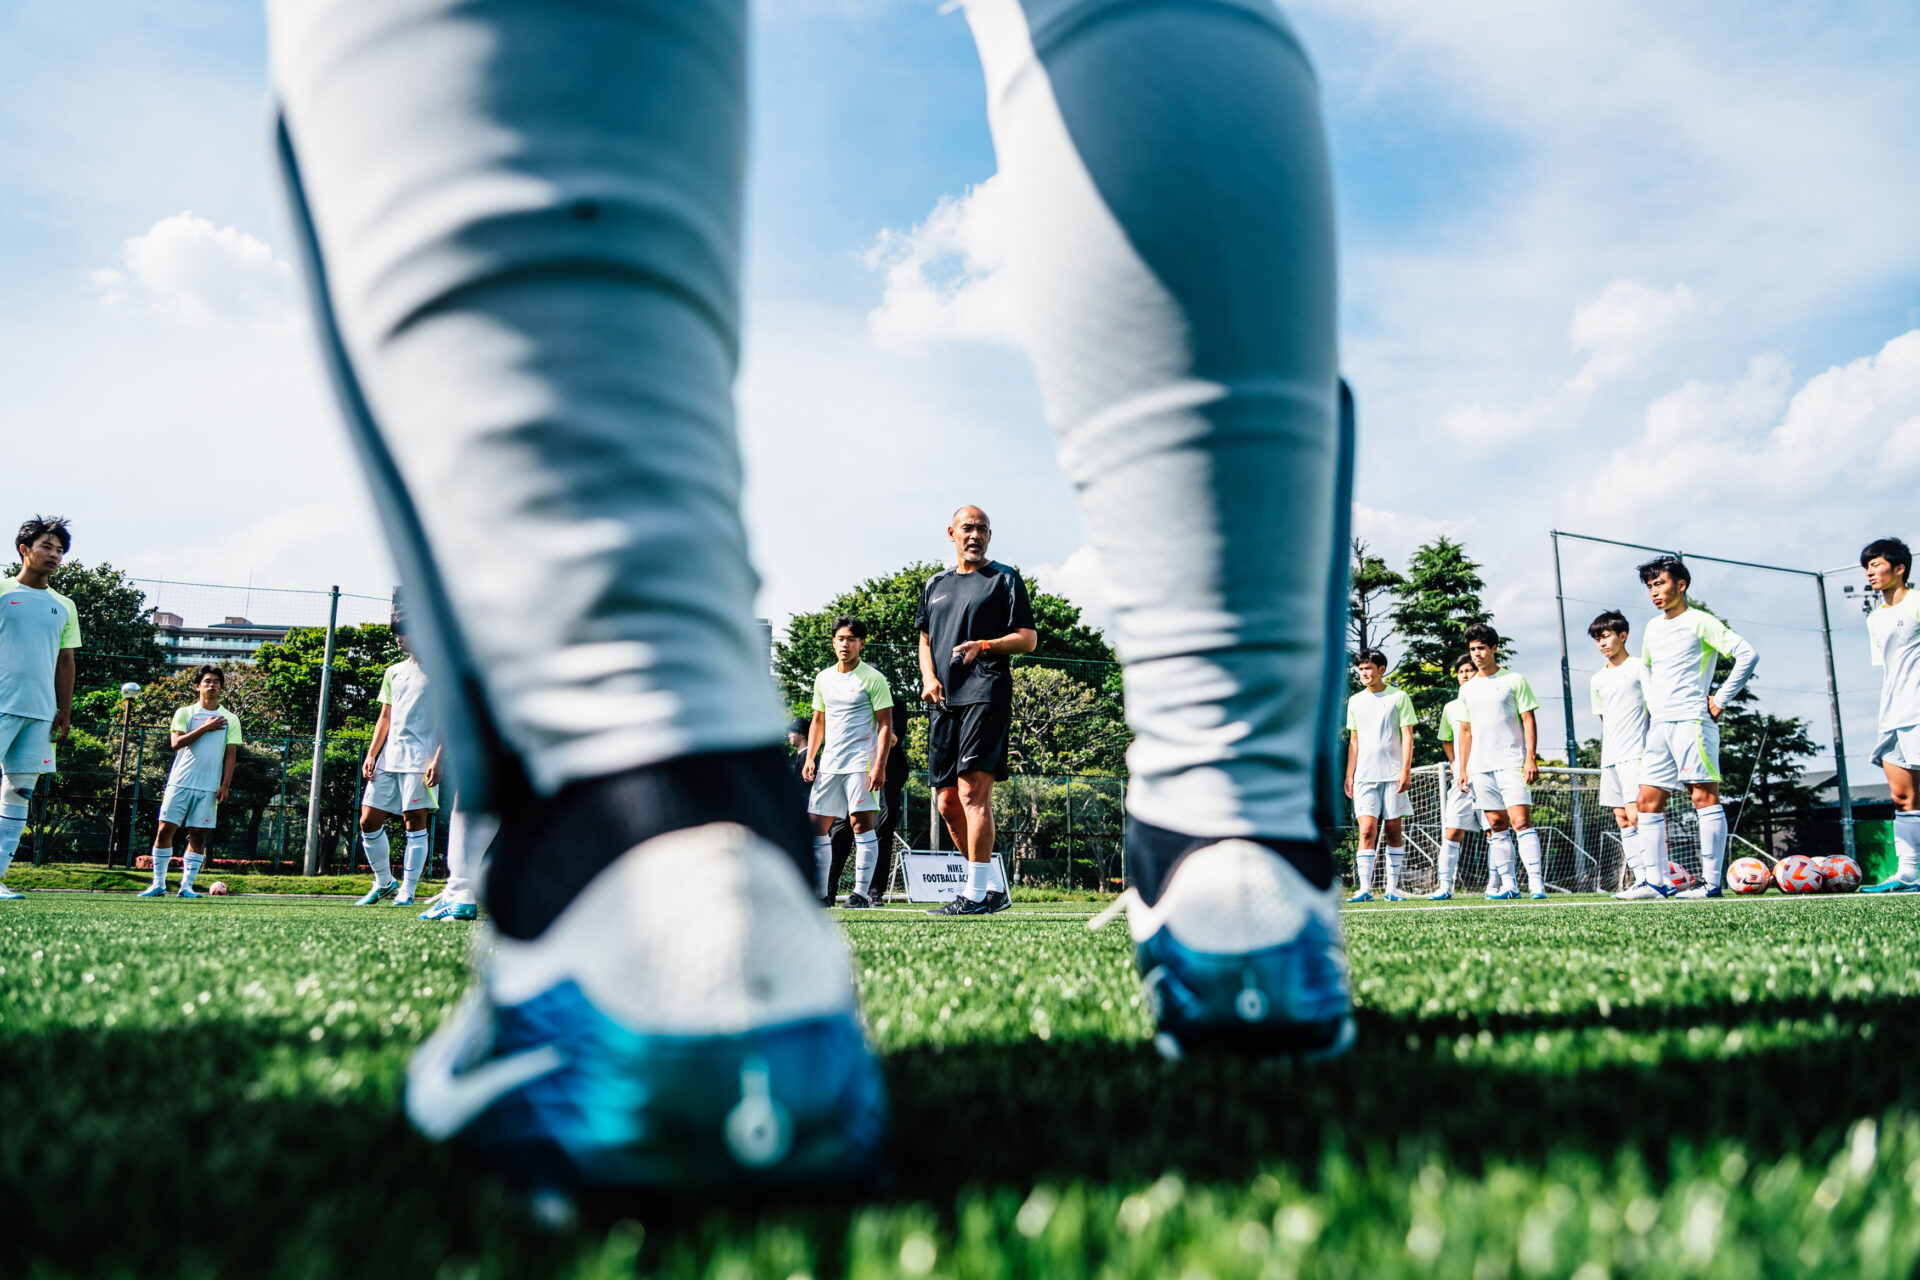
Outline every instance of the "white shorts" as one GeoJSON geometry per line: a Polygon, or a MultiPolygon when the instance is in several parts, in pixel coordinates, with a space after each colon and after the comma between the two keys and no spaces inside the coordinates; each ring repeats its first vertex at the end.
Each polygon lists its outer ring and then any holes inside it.
{"type": "Polygon", "coordinates": [[[1920,771],[1920,727],[1904,727],[1886,731],[1881,737],[1873,752],[1872,761],[1875,765],[1888,764],[1911,771],[1920,771]]]}
{"type": "Polygon", "coordinates": [[[817,773],[809,799],[808,810],[811,814],[835,818],[846,818],[853,813],[877,811],[880,807],[879,798],[868,785],[869,775],[865,770],[833,774],[817,773]]]}
{"type": "Polygon", "coordinates": [[[55,749],[51,734],[51,721],[34,719],[11,714],[0,714],[0,770],[7,774],[34,775],[55,771],[55,749]]]}
{"type": "Polygon", "coordinates": [[[363,806],[391,814],[402,814],[419,810],[437,810],[437,788],[426,786],[423,772],[399,773],[377,768],[374,777],[362,794],[363,806]]]}
{"type": "Polygon", "coordinates": [[[1639,783],[1672,793],[1688,783],[1720,783],[1719,756],[1719,726],[1710,718],[1672,722],[1655,722],[1650,725],[1640,768],[1639,783]]]}
{"type": "Polygon", "coordinates": [[[1532,806],[1530,790],[1524,781],[1524,771],[1519,768],[1507,768],[1492,771],[1471,773],[1469,780],[1473,802],[1481,812],[1503,811],[1519,806],[1532,806]]]}
{"type": "Polygon", "coordinates": [[[1355,782],[1352,802],[1356,817],[1382,818],[1389,820],[1404,818],[1411,813],[1411,804],[1406,793],[1400,790],[1397,779],[1392,781],[1355,782]]]}
{"type": "Polygon", "coordinates": [[[1641,762],[1637,760],[1601,766],[1598,794],[1599,803],[1606,808],[1622,808],[1634,806],[1637,802],[1641,762]]]}
{"type": "Polygon", "coordinates": [[[159,820],[164,823],[171,823],[182,828],[211,829],[217,826],[217,791],[170,786],[165,787],[159,813],[159,820]]]}
{"type": "Polygon", "coordinates": [[[1462,793],[1449,775],[1443,775],[1445,786],[1442,808],[1443,830],[1480,831],[1482,827],[1482,818],[1472,795],[1462,793]]]}

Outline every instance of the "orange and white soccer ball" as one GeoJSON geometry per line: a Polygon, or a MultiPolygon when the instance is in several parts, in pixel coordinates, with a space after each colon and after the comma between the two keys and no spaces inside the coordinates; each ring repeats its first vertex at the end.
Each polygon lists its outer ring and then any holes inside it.
{"type": "Polygon", "coordinates": [[[1856,861],[1842,854],[1825,856],[1813,860],[1823,876],[1823,891],[1847,893],[1857,891],[1862,881],[1862,870],[1856,861]]]}
{"type": "Polygon", "coordinates": [[[224,881],[216,881],[209,888],[209,894],[217,896],[226,896],[229,892],[228,887],[224,881]]]}
{"type": "Polygon", "coordinates": [[[1675,891],[1684,890],[1693,886],[1695,882],[1693,874],[1678,863],[1670,861],[1668,865],[1668,879],[1671,886],[1675,891]]]}
{"type": "Polygon", "coordinates": [[[1744,857],[1735,860],[1727,870],[1727,887],[1737,894],[1752,895],[1764,894],[1772,883],[1772,873],[1763,861],[1756,857],[1744,857]]]}
{"type": "Polygon", "coordinates": [[[1820,869],[1811,858],[1798,854],[1779,860],[1774,870],[1775,882],[1784,893],[1817,893],[1822,889],[1824,877],[1820,869]]]}

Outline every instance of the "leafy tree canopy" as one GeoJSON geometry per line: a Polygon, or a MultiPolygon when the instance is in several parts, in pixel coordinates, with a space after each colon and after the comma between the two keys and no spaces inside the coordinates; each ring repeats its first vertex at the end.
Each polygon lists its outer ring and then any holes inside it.
{"type": "Polygon", "coordinates": [[[1401,651],[1392,678],[1412,699],[1425,731],[1416,734],[1416,762],[1427,763],[1443,758],[1435,732],[1443,706],[1458,694],[1458,686],[1451,672],[1451,664],[1466,651],[1465,632],[1469,626],[1493,620],[1480,598],[1485,584],[1463,545],[1444,536],[1415,549],[1403,580],[1395,589],[1394,621],[1401,651]]]}
{"type": "MultiPolygon", "coordinates": [[[[311,733],[318,709],[320,678],[324,660],[325,631],[324,627],[295,627],[281,642],[264,644],[256,653],[252,675],[265,683],[261,704],[270,710],[271,720],[294,731],[311,733]]],[[[386,624],[337,627],[329,700],[329,729],[369,728],[378,715],[376,698],[385,667],[405,657],[386,624]]]]}
{"type": "MultiPolygon", "coordinates": [[[[76,657],[76,696],[91,690],[114,690],[127,681],[144,684],[165,674],[167,667],[163,651],[158,647],[152,607],[147,604],[143,591],[122,571],[105,562],[89,566],[69,559],[53,577],[51,587],[74,600],[83,643],[76,657]]],[[[17,575],[21,566],[16,559],[6,571],[5,576],[17,575]]]]}

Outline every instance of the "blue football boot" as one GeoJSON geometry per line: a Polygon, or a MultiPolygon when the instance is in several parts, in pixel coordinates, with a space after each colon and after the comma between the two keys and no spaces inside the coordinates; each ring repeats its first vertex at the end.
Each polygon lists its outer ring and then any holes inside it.
{"type": "Polygon", "coordinates": [[[1548,896],[1544,891],[1531,891],[1528,896],[1530,900],[1546,900],[1548,896]]]}
{"type": "Polygon", "coordinates": [[[403,883],[393,901],[393,905],[401,907],[410,907],[415,905],[415,891],[403,883]]]}
{"type": "Polygon", "coordinates": [[[1487,899],[1496,901],[1515,900],[1520,896],[1517,890],[1513,888],[1504,888],[1497,891],[1489,891],[1484,895],[1487,899]]]}
{"type": "Polygon", "coordinates": [[[383,886],[377,883],[360,899],[353,905],[360,907],[367,907],[375,905],[387,898],[394,896],[399,891],[399,880],[392,880],[383,886]]]}
{"type": "Polygon", "coordinates": [[[166,896],[168,891],[164,883],[151,885],[148,889],[134,895],[138,898],[153,898],[166,896]]]}
{"type": "Polygon", "coordinates": [[[27,895],[14,890],[0,882],[0,901],[20,901],[25,900],[27,895]]]}
{"type": "Polygon", "coordinates": [[[408,1068],[405,1106],[414,1126],[433,1139],[457,1138],[511,1180],[537,1192],[573,1196],[861,1182],[875,1171],[888,1124],[882,1075],[864,1037],[844,942],[782,851],[740,826],[716,824],[663,835],[637,846],[599,873],[538,939],[520,942],[483,927],[476,982],[450,1020],[423,1045],[408,1068]],[[686,910],[685,888],[703,884],[701,910],[686,910]]]}
{"type": "Polygon", "coordinates": [[[183,885],[177,892],[177,896],[184,899],[196,899],[205,896],[185,885],[183,885]]]}
{"type": "Polygon", "coordinates": [[[1436,891],[1428,896],[1428,901],[1446,901],[1453,899],[1453,892],[1450,886],[1436,891]]]}
{"type": "Polygon", "coordinates": [[[1337,889],[1317,890],[1285,859],[1259,843],[1229,839],[1190,853],[1178,864],[1155,905],[1147,906],[1131,888],[1088,924],[1097,929],[1125,910],[1149,1007],[1158,1028],[1155,1045],[1169,1059],[1195,1050],[1226,1049],[1252,1054],[1328,1058],[1344,1053],[1354,1039],[1348,968],[1340,925],[1337,889]]]}
{"type": "Polygon", "coordinates": [[[1858,892],[1874,894],[1887,894],[1920,893],[1920,881],[1910,882],[1902,880],[1895,876],[1871,885],[1862,886],[1858,892]]]}
{"type": "Polygon", "coordinates": [[[418,918],[424,921],[438,921],[452,918],[455,904],[443,898],[436,898],[424,911],[419,914],[418,918]]]}
{"type": "Polygon", "coordinates": [[[1359,889],[1345,900],[1350,903],[1363,903],[1373,901],[1373,895],[1369,889],[1359,889]]]}
{"type": "Polygon", "coordinates": [[[458,921],[476,921],[478,917],[478,908],[476,904],[470,903],[460,903],[454,905],[450,915],[446,918],[458,921]]]}
{"type": "Polygon", "coordinates": [[[1394,891],[1386,891],[1383,895],[1383,901],[1388,902],[1402,902],[1407,901],[1406,896],[1394,891]]]}

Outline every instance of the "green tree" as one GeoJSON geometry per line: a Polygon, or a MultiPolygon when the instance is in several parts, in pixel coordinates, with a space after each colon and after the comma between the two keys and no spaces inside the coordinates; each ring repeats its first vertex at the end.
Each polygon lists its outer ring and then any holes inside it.
{"type": "Polygon", "coordinates": [[[1017,727],[1008,745],[1014,771],[1029,774],[1120,774],[1124,769],[1124,753],[1130,737],[1115,705],[1097,688],[1056,667],[1022,666],[1013,670],[1012,715],[1017,727]]]}
{"type": "MultiPolygon", "coordinates": [[[[290,731],[311,733],[318,709],[320,677],[324,662],[325,628],[296,626],[281,642],[264,644],[255,654],[254,668],[266,685],[262,695],[263,714],[277,727],[286,726],[290,731]]],[[[379,714],[375,701],[385,667],[405,657],[386,624],[368,624],[360,626],[343,626],[336,629],[328,719],[330,731],[370,727],[379,714]]]]}
{"type": "Polygon", "coordinates": [[[1465,632],[1470,625],[1492,621],[1480,597],[1485,585],[1474,562],[1461,544],[1443,536],[1418,548],[1410,559],[1404,580],[1395,590],[1394,618],[1402,653],[1392,681],[1409,693],[1426,731],[1415,734],[1416,762],[1429,764],[1442,758],[1436,733],[1441,710],[1459,691],[1450,669],[1453,661],[1466,651],[1465,632]]]}
{"type": "Polygon", "coordinates": [[[1395,635],[1394,610],[1390,597],[1405,584],[1405,577],[1394,570],[1362,539],[1357,537],[1352,540],[1351,591],[1348,630],[1350,656],[1354,658],[1362,651],[1384,647],[1395,635]]]}
{"type": "MultiPolygon", "coordinates": [[[[115,690],[125,681],[144,684],[166,673],[165,653],[159,648],[152,607],[147,604],[144,593],[124,572],[104,562],[89,566],[77,561],[67,561],[54,576],[51,586],[74,601],[83,644],[76,658],[76,696],[91,690],[115,690]]],[[[18,573],[21,566],[16,560],[5,573],[7,577],[18,573]]]]}

